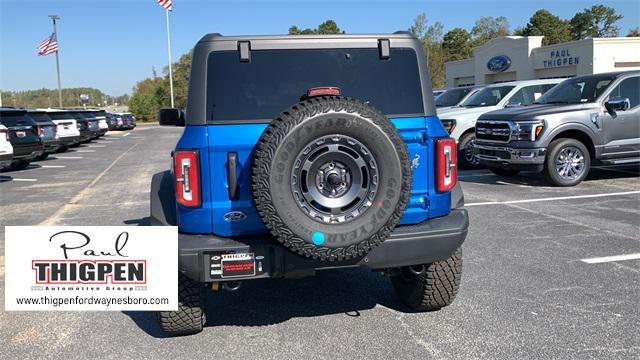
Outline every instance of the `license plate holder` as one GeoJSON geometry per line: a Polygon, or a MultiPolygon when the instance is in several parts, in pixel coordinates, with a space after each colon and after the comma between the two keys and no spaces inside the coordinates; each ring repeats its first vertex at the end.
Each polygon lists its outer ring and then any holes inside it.
{"type": "Polygon", "coordinates": [[[210,255],[210,274],[212,278],[217,278],[226,279],[230,278],[251,277],[256,276],[256,261],[254,253],[218,253],[210,255]]]}

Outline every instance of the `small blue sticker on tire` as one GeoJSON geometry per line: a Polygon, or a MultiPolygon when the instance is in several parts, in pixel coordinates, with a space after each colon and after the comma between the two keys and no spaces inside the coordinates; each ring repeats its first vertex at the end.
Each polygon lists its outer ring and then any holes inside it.
{"type": "Polygon", "coordinates": [[[313,243],[313,244],[318,246],[323,244],[325,240],[325,237],[323,233],[321,232],[314,232],[312,235],[311,239],[313,243]]]}

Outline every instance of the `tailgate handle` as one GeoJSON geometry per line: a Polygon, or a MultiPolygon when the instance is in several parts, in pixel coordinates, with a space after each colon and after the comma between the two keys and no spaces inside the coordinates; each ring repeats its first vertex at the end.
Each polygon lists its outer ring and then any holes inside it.
{"type": "Polygon", "coordinates": [[[237,179],[237,152],[231,152],[227,154],[227,174],[228,192],[228,196],[230,200],[235,200],[238,198],[237,179]]]}

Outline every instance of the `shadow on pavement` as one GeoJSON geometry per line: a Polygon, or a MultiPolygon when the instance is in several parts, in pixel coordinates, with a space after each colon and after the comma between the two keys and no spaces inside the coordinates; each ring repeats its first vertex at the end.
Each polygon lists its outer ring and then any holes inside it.
{"type": "Polygon", "coordinates": [[[146,216],[148,217],[146,217],[135,219],[124,220],[123,223],[127,225],[147,226],[151,225],[150,224],[150,217],[146,216]]]}
{"type": "MultiPolygon", "coordinates": [[[[522,172],[514,176],[501,176],[489,173],[477,174],[475,177],[473,173],[469,174],[462,172],[460,174],[462,182],[497,185],[521,185],[550,187],[552,185],[547,182],[541,173],[522,172]]],[[[636,165],[628,166],[600,166],[592,167],[587,177],[584,182],[600,180],[608,180],[629,178],[631,179],[640,177],[640,166],[636,165]]]]}
{"type": "MultiPolygon", "coordinates": [[[[297,280],[279,279],[250,280],[244,282],[239,290],[232,292],[222,290],[218,291],[207,290],[207,320],[206,327],[227,326],[251,327],[273,325],[295,318],[342,314],[350,319],[359,317],[361,311],[369,310],[379,305],[401,312],[410,312],[397,298],[389,279],[363,268],[354,268],[350,269],[328,270],[318,272],[316,276],[297,280]]],[[[135,312],[123,312],[132,319],[138,327],[152,337],[165,337],[158,324],[156,312],[133,311],[135,312]]]]}

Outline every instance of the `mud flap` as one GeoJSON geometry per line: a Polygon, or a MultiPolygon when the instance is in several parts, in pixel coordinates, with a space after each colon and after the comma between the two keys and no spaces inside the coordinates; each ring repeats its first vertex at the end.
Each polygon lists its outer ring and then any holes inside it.
{"type": "Polygon", "coordinates": [[[150,197],[150,224],[153,226],[176,226],[176,206],[175,193],[171,174],[169,170],[154,174],[152,179],[150,197]]]}

